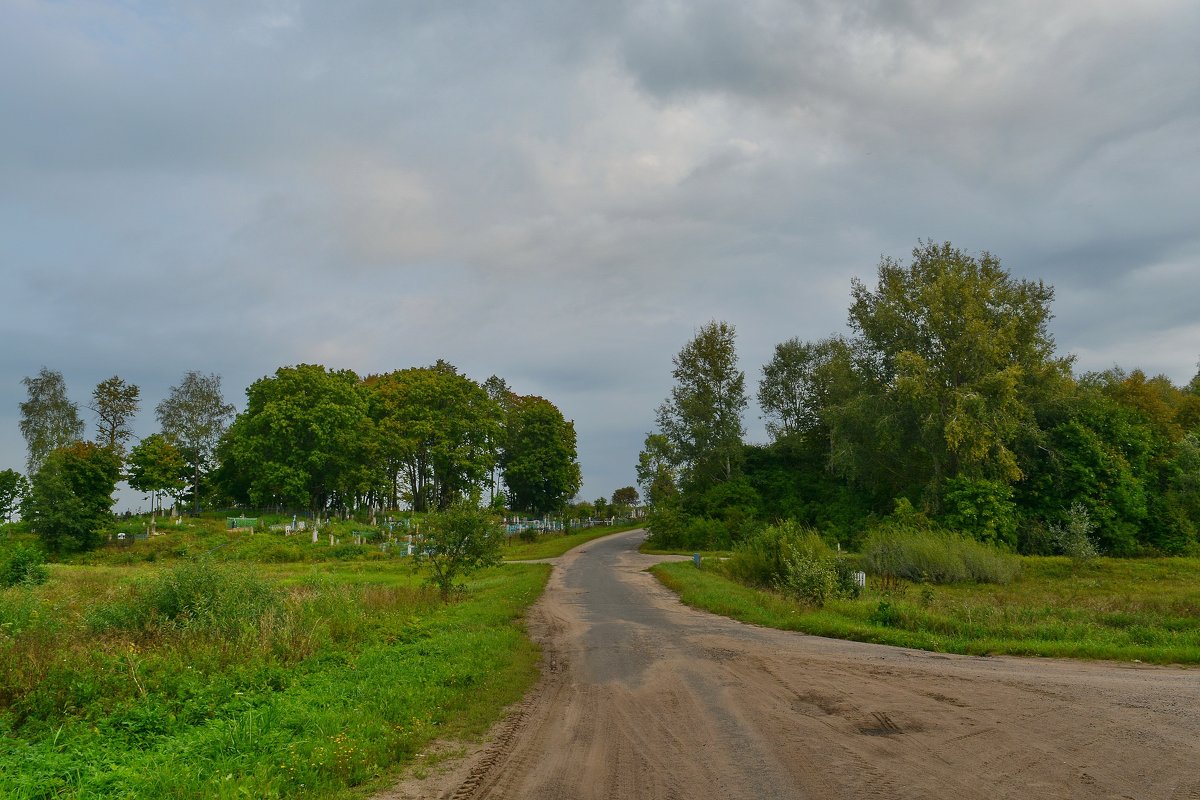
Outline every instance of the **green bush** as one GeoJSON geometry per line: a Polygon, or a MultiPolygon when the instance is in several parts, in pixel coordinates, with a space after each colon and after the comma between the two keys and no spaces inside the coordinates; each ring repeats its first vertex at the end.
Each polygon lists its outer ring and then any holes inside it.
{"type": "Polygon", "coordinates": [[[1016,578],[1019,567],[1015,558],[983,543],[954,534],[935,530],[916,530],[898,525],[888,525],[876,529],[869,534],[862,551],[861,562],[866,571],[876,575],[941,584],[968,582],[1005,584],[1016,578]]]}
{"type": "Polygon", "coordinates": [[[652,514],[647,524],[650,534],[647,540],[651,547],[666,549],[700,550],[718,550],[727,549],[733,544],[729,526],[720,520],[703,517],[690,516],[678,509],[666,508],[652,514]]]}
{"type": "Polygon", "coordinates": [[[776,525],[771,525],[757,531],[735,547],[730,558],[721,563],[721,569],[727,576],[744,584],[761,587],[772,587],[818,607],[832,597],[856,597],[860,591],[853,578],[854,569],[847,559],[834,552],[816,532],[790,520],[776,525]]]}
{"type": "Polygon", "coordinates": [[[48,573],[43,552],[38,548],[27,544],[19,543],[0,551],[0,589],[23,584],[42,584],[48,579],[48,573]]]}
{"type": "Polygon", "coordinates": [[[1058,550],[1071,559],[1073,567],[1077,569],[1088,564],[1100,554],[1096,542],[1092,539],[1091,534],[1095,527],[1085,506],[1079,502],[1072,504],[1067,513],[1065,524],[1051,526],[1050,533],[1058,550]]]}
{"type": "Polygon", "coordinates": [[[785,577],[786,571],[785,558],[790,556],[794,560],[798,558],[823,559],[834,555],[829,547],[817,533],[789,520],[777,525],[769,525],[755,532],[734,547],[732,554],[722,565],[723,571],[731,578],[747,585],[765,587],[778,585],[785,577]]]}

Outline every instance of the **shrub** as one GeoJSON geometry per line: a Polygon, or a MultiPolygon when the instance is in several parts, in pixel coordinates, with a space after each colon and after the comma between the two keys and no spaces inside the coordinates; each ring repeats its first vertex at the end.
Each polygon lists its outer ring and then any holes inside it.
{"type": "Polygon", "coordinates": [[[0,589],[23,584],[40,584],[46,582],[48,575],[44,555],[40,549],[27,544],[17,544],[0,552],[0,589]]]}
{"type": "Polygon", "coordinates": [[[767,526],[750,535],[735,547],[729,559],[723,563],[723,571],[731,578],[745,584],[763,587],[777,585],[785,575],[785,554],[792,555],[793,559],[800,557],[821,559],[832,555],[830,548],[817,533],[790,520],[779,524],[767,526]]]}
{"type": "Polygon", "coordinates": [[[815,531],[802,527],[792,520],[760,529],[736,546],[730,558],[722,563],[722,571],[734,580],[751,585],[776,588],[805,602],[819,606],[832,597],[857,597],[860,588],[854,583],[852,565],[837,555],[815,531]]]}
{"type": "Polygon", "coordinates": [[[788,548],[783,555],[783,572],[777,584],[779,589],[805,602],[818,606],[824,605],[825,601],[837,592],[837,577],[834,558],[813,555],[802,550],[795,550],[788,548]]]}
{"type": "Polygon", "coordinates": [[[1063,554],[1071,558],[1073,567],[1077,569],[1089,563],[1099,555],[1098,547],[1090,535],[1095,527],[1090,518],[1089,512],[1083,504],[1077,502],[1072,504],[1066,515],[1066,523],[1051,526],[1050,532],[1057,549],[1063,554]]]}
{"type": "Polygon", "coordinates": [[[650,534],[648,540],[651,546],[666,549],[708,550],[725,549],[731,545],[731,535],[728,527],[721,521],[707,518],[690,516],[676,509],[667,508],[658,511],[652,515],[648,523],[650,534]]]}
{"type": "Polygon", "coordinates": [[[862,563],[866,570],[876,575],[941,584],[963,582],[1008,583],[1017,575],[1018,565],[1012,556],[980,542],[942,531],[915,530],[896,525],[890,525],[871,531],[863,547],[862,563]]]}

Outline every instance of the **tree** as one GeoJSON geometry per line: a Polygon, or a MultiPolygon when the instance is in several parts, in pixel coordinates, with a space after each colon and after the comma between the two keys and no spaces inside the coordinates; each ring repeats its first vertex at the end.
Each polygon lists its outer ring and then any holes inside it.
{"type": "Polygon", "coordinates": [[[204,375],[195,371],[187,371],[178,386],[172,388],[167,398],[160,402],[156,408],[156,415],[164,434],[173,440],[181,450],[192,469],[192,489],[194,508],[199,511],[200,480],[210,463],[215,447],[234,413],[234,405],[225,403],[222,393],[220,376],[215,374],[204,375]]]}
{"type": "Polygon", "coordinates": [[[636,468],[638,482],[647,501],[653,506],[659,506],[678,494],[676,458],[670,443],[664,434],[647,434],[642,451],[639,454],[639,462],[636,468]]]}
{"type": "Polygon", "coordinates": [[[1038,393],[1068,379],[1070,360],[1054,358],[1054,342],[1047,329],[1053,290],[1044,283],[1014,279],[990,253],[973,257],[949,244],[921,243],[908,266],[886,258],[881,261],[874,290],[855,279],[849,322],[856,335],[853,344],[856,369],[864,389],[833,411],[832,451],[836,467],[864,484],[889,487],[893,495],[923,493],[928,509],[938,510],[945,481],[956,476],[1012,484],[1024,475],[1018,456],[1021,438],[1036,437],[1034,410],[1038,393]]]}
{"type": "Polygon", "coordinates": [[[622,506],[629,507],[636,506],[639,500],[639,494],[636,488],[632,486],[615,489],[611,498],[611,504],[615,506],[622,506]]]}
{"type": "Polygon", "coordinates": [[[20,404],[21,419],[19,425],[28,447],[27,473],[34,476],[50,452],[80,440],[84,431],[84,423],[79,417],[77,406],[67,398],[65,382],[61,373],[43,367],[35,378],[26,377],[21,380],[28,392],[28,400],[20,404]]]}
{"type": "Polygon", "coordinates": [[[135,490],[152,493],[152,510],[162,507],[157,495],[164,493],[176,496],[185,488],[189,472],[189,465],[180,450],[164,435],[156,433],[146,437],[131,449],[128,457],[129,467],[128,483],[135,490]]]}
{"type": "Polygon", "coordinates": [[[132,435],[129,422],[138,410],[140,399],[140,391],[138,386],[127,383],[116,375],[98,384],[93,392],[93,404],[90,408],[97,416],[97,442],[123,457],[125,443],[132,435]]]}
{"type": "Polygon", "coordinates": [[[455,582],[459,577],[498,563],[504,538],[503,530],[489,513],[469,503],[458,501],[446,509],[429,515],[416,552],[417,562],[428,565],[431,571],[430,582],[437,586],[443,599],[447,599],[455,588],[455,582]]]}
{"type": "Polygon", "coordinates": [[[367,377],[366,383],[378,454],[391,487],[394,505],[398,504],[401,487],[407,488],[414,510],[446,509],[456,500],[480,491],[496,459],[496,446],[501,438],[501,410],[483,388],[458,372],[454,366],[439,360],[435,365],[367,377]]]}
{"type": "Polygon", "coordinates": [[[700,489],[732,479],[739,470],[743,433],[742,414],[747,404],[743,372],[737,368],[734,328],[725,322],[706,323],[673,360],[675,384],[668,399],[657,410],[657,423],[661,432],[668,440],[686,485],[700,489]]]}
{"type": "Polygon", "coordinates": [[[348,370],[330,371],[323,366],[303,364],[277,369],[274,375],[258,380],[247,389],[247,407],[232,423],[219,449],[223,465],[231,464],[248,489],[249,500],[258,507],[278,505],[307,508],[317,513],[333,505],[344,507],[369,483],[369,460],[365,452],[371,431],[366,394],[357,375],[348,370]]]}
{"type": "Polygon", "coordinates": [[[764,365],[758,391],[758,402],[765,415],[767,429],[774,439],[816,431],[825,425],[825,412],[849,383],[852,371],[849,344],[841,337],[832,337],[816,342],[806,342],[793,338],[776,345],[772,360],[764,365]]]}
{"type": "Polygon", "coordinates": [[[19,509],[22,499],[29,493],[29,485],[27,479],[17,471],[10,469],[0,470],[0,519],[6,522],[11,521],[14,513],[19,509]]]}
{"type": "Polygon", "coordinates": [[[504,481],[509,490],[510,505],[513,509],[539,514],[559,510],[577,493],[582,483],[581,470],[577,459],[576,436],[573,422],[566,420],[559,409],[546,399],[535,396],[520,396],[512,399],[506,421],[505,445],[501,460],[504,481]]]}
{"type": "Polygon", "coordinates": [[[77,442],[67,447],[56,449],[46,456],[42,466],[32,479],[30,492],[22,506],[22,516],[42,539],[47,549],[53,552],[67,552],[91,549],[101,542],[100,532],[111,519],[112,494],[120,475],[120,461],[112,451],[90,442],[77,442]]]}

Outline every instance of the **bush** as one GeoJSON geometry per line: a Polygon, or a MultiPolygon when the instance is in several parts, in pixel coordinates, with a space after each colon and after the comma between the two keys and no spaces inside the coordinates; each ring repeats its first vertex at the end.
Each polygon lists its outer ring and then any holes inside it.
{"type": "Polygon", "coordinates": [[[756,532],[735,547],[732,556],[723,563],[721,569],[727,576],[744,584],[763,587],[770,586],[808,603],[819,606],[832,597],[858,596],[859,590],[853,579],[853,568],[845,559],[837,555],[815,531],[804,528],[791,520],[780,524],[768,526],[756,532]]]}
{"type": "Polygon", "coordinates": [[[653,547],[665,549],[709,550],[728,549],[732,540],[728,526],[719,520],[690,516],[678,510],[669,508],[657,511],[651,517],[647,526],[650,531],[648,542],[653,547]]]}
{"type": "Polygon", "coordinates": [[[1090,534],[1095,527],[1085,506],[1079,502],[1072,504],[1067,513],[1065,524],[1051,526],[1050,532],[1057,549],[1063,554],[1071,558],[1073,567],[1077,569],[1089,563],[1099,555],[1098,547],[1090,534]]]}
{"type": "Polygon", "coordinates": [[[993,583],[1006,584],[1016,577],[1018,565],[1013,557],[983,543],[946,532],[930,530],[915,530],[897,525],[876,528],[870,533],[863,547],[862,564],[867,571],[877,575],[940,584],[964,582],[993,583]]]}
{"type": "Polygon", "coordinates": [[[23,584],[30,585],[44,583],[48,577],[44,554],[39,548],[26,544],[16,544],[0,552],[0,589],[23,584]]]}

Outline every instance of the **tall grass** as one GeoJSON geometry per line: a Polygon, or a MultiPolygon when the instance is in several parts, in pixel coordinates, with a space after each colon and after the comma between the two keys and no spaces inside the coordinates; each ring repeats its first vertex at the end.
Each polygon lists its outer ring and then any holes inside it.
{"type": "Polygon", "coordinates": [[[938,584],[949,584],[966,582],[1008,584],[1019,574],[1019,561],[1014,557],[983,543],[950,532],[914,529],[901,526],[887,526],[872,530],[861,549],[860,564],[870,574],[938,584]]]}
{"type": "Polygon", "coordinates": [[[480,731],[535,678],[536,651],[524,636],[519,619],[544,586],[549,567],[516,564],[479,574],[462,603],[444,604],[399,562],[335,564],[321,569],[281,565],[256,568],[202,561],[169,569],[53,566],[49,583],[0,591],[0,798],[116,797],[345,797],[362,793],[350,787],[375,786],[434,737],[449,731],[480,731]]]}
{"type": "Polygon", "coordinates": [[[687,563],[659,564],[652,572],[687,604],[755,624],[831,637],[956,653],[1031,655],[1143,661],[1149,663],[1200,664],[1200,559],[1099,559],[1081,572],[1065,557],[1024,557],[1022,575],[1010,584],[964,583],[920,588],[894,582],[883,588],[875,580],[860,599],[834,598],[819,609],[779,591],[751,587],[732,581],[710,560],[699,570],[687,563]]]}

